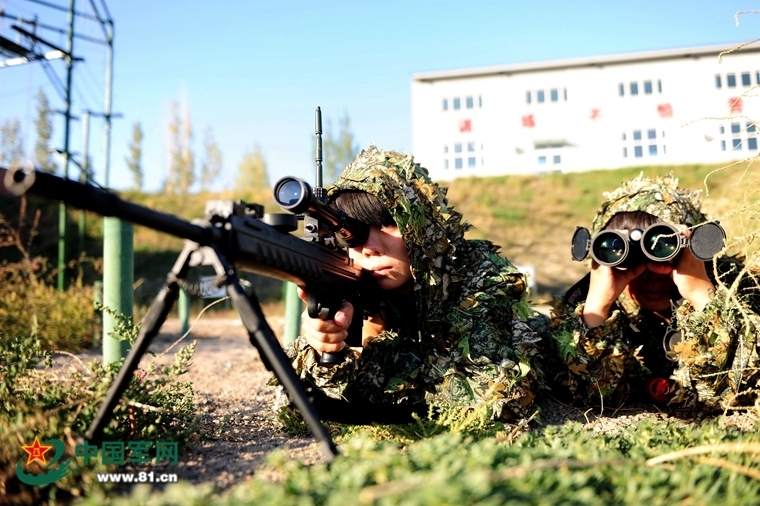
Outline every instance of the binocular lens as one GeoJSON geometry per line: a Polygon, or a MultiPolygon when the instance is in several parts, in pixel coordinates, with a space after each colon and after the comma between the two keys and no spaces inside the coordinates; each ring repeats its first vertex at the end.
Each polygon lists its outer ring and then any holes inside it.
{"type": "Polygon", "coordinates": [[[626,245],[623,239],[616,235],[610,235],[603,238],[597,243],[597,247],[595,253],[596,257],[604,263],[614,265],[620,262],[626,254],[626,245]]]}
{"type": "Polygon", "coordinates": [[[668,260],[674,257],[680,250],[680,243],[678,231],[677,229],[662,225],[652,227],[648,229],[642,239],[642,246],[647,256],[655,260],[668,260]]]}
{"type": "Polygon", "coordinates": [[[285,206],[290,206],[299,202],[303,195],[302,187],[297,180],[290,179],[284,182],[277,188],[276,199],[279,204],[285,206]]]}

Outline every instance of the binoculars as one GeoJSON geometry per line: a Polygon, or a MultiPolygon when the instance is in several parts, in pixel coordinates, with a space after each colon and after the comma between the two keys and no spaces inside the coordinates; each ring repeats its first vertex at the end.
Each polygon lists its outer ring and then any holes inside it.
{"type": "Polygon", "coordinates": [[[676,226],[663,222],[658,222],[642,230],[637,228],[626,233],[619,230],[602,230],[592,238],[590,232],[585,227],[577,227],[572,239],[571,252],[573,260],[581,261],[587,258],[589,251],[594,260],[601,265],[629,268],[645,261],[669,262],[677,258],[683,249],[688,247],[692,254],[701,261],[709,261],[723,249],[726,236],[724,229],[716,222],[708,222],[695,227],[687,239],[676,226]]]}

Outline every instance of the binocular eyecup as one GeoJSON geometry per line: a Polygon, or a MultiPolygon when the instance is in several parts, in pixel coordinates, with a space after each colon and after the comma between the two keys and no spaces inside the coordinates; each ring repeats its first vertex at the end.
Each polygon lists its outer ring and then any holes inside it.
{"type": "Polygon", "coordinates": [[[717,222],[704,223],[694,228],[689,237],[684,236],[676,226],[663,222],[658,222],[644,229],[634,229],[628,232],[617,230],[602,230],[592,238],[585,227],[577,227],[572,239],[571,252],[573,260],[582,261],[591,253],[592,258],[601,265],[630,268],[644,261],[669,262],[677,258],[684,248],[688,248],[695,257],[703,261],[709,261],[724,248],[726,233],[717,222]]]}
{"type": "Polygon", "coordinates": [[[293,177],[284,177],[277,182],[274,187],[274,198],[282,209],[298,215],[305,214],[314,214],[321,226],[325,226],[327,230],[334,235],[336,243],[340,246],[350,248],[363,245],[369,237],[369,226],[347,215],[343,212],[329,206],[316,197],[312,188],[306,181],[293,177]]]}

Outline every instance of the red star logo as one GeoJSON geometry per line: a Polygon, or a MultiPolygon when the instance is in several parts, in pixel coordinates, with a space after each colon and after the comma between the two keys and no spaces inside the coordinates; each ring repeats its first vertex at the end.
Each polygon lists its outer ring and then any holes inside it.
{"type": "Polygon", "coordinates": [[[44,445],[40,443],[36,436],[33,445],[27,446],[22,446],[22,449],[26,451],[29,455],[28,459],[26,463],[28,465],[32,463],[36,460],[40,461],[44,465],[48,465],[44,456],[44,454],[54,446],[50,445],[44,445]]]}

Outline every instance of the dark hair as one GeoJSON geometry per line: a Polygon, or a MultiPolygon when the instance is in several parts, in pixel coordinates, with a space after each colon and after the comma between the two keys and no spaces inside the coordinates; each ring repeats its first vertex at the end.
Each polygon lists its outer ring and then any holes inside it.
{"type": "Polygon", "coordinates": [[[657,217],[649,213],[642,211],[630,211],[626,212],[619,212],[614,215],[601,230],[622,230],[645,229],[651,225],[662,221],[657,217]]]}
{"type": "Polygon", "coordinates": [[[351,217],[367,225],[380,227],[389,226],[397,226],[389,211],[377,196],[361,190],[341,190],[331,197],[330,205],[342,211],[351,217]]]}

